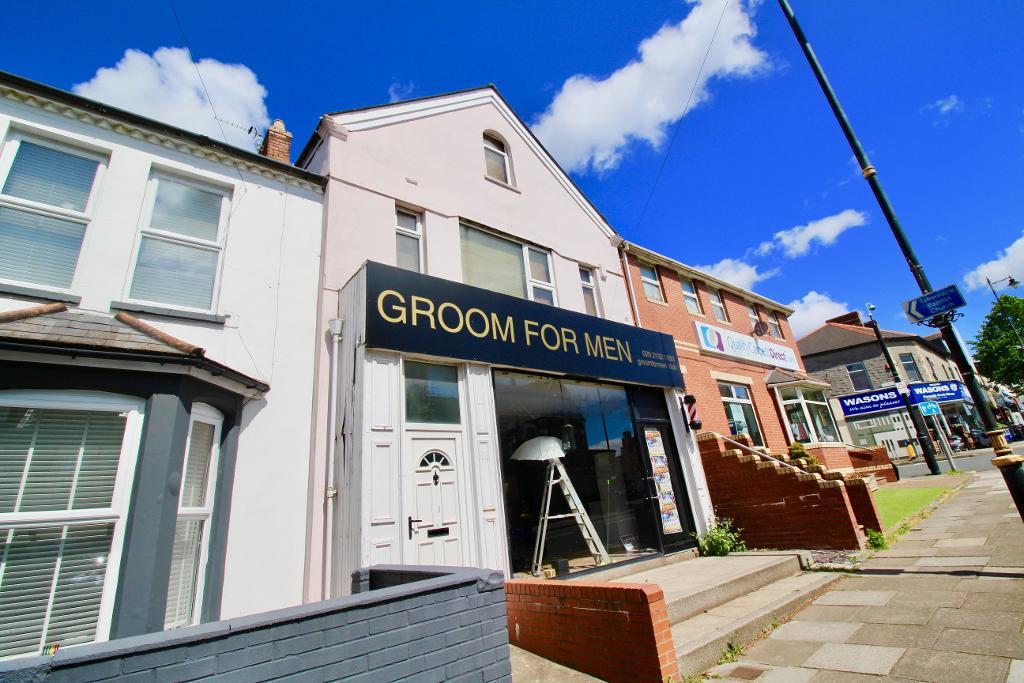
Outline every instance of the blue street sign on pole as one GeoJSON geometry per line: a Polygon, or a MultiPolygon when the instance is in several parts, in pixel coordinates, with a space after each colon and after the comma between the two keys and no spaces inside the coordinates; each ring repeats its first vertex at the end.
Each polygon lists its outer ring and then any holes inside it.
{"type": "Polygon", "coordinates": [[[930,401],[917,404],[922,414],[926,416],[931,415],[937,415],[941,414],[941,409],[938,403],[930,401]]]}
{"type": "Polygon", "coordinates": [[[933,291],[904,303],[903,305],[906,316],[911,322],[917,323],[941,314],[963,307],[967,305],[965,298],[956,285],[951,285],[933,291]]]}

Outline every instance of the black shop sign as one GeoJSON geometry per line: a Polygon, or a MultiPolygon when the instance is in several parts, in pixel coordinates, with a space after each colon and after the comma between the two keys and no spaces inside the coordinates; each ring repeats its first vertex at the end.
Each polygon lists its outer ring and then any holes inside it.
{"type": "Polygon", "coordinates": [[[366,346],[505,366],[548,371],[641,384],[682,388],[683,384],[672,336],[655,332],[373,262],[366,263],[366,346]]]}

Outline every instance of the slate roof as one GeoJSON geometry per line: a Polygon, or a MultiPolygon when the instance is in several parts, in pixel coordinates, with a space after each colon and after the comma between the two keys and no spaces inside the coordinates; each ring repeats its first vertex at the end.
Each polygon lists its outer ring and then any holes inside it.
{"type": "Polygon", "coordinates": [[[80,311],[64,310],[7,322],[0,321],[0,339],[13,339],[60,346],[185,355],[179,350],[123,323],[110,316],[80,311]]]}
{"type": "Polygon", "coordinates": [[[49,303],[39,306],[0,313],[0,348],[29,351],[64,352],[77,352],[83,355],[137,354],[140,361],[153,360],[155,355],[160,362],[185,364],[205,369],[216,375],[222,375],[249,388],[264,392],[269,391],[269,385],[206,357],[204,349],[172,336],[122,311],[114,316],[93,312],[70,310],[62,303],[49,303]]]}
{"type": "Polygon", "coordinates": [[[805,373],[785,370],[774,368],[767,375],[764,382],[768,385],[782,384],[796,382],[803,382],[825,386],[829,386],[827,383],[809,376],[805,373]]]}
{"type": "MultiPolygon", "coordinates": [[[[809,333],[796,342],[801,355],[805,357],[812,355],[874,342],[875,338],[873,330],[863,326],[826,322],[823,326],[809,333]]],[[[896,331],[882,330],[883,338],[887,340],[917,340],[923,342],[922,338],[916,335],[896,331]]]]}

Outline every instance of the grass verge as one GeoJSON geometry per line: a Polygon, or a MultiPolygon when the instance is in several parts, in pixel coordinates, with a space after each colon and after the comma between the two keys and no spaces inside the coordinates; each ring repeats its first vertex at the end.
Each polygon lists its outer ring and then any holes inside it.
{"type": "Polygon", "coordinates": [[[875,501],[882,519],[883,526],[888,529],[896,528],[902,521],[917,514],[937,498],[949,489],[949,487],[903,488],[887,488],[883,487],[875,491],[875,501]]]}

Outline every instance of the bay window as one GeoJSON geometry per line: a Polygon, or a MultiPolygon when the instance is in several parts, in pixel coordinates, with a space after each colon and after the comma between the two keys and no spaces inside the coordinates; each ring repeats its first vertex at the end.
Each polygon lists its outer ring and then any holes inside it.
{"type": "Polygon", "coordinates": [[[839,442],[839,434],[822,390],[816,388],[794,386],[778,388],[777,393],[792,440],[803,443],[839,442]]]}
{"type": "Polygon", "coordinates": [[[209,527],[215,488],[222,418],[216,410],[201,404],[193,404],[179,499],[178,514],[173,541],[170,576],[165,616],[165,629],[191,625],[199,621],[208,551],[209,527]]]}
{"type": "Polygon", "coordinates": [[[131,300],[208,311],[213,309],[222,252],[229,199],[226,191],[165,175],[154,175],[149,182],[146,216],[143,223],[129,293],[131,300]]]}
{"type": "Polygon", "coordinates": [[[67,290],[71,285],[91,211],[97,179],[106,160],[99,155],[49,141],[14,134],[7,143],[0,158],[0,235],[0,279],[9,281],[67,290]]]}
{"type": "Polygon", "coordinates": [[[540,248],[518,243],[500,236],[463,224],[460,233],[463,282],[470,285],[551,305],[556,305],[550,253],[540,248]]]}
{"type": "Polygon", "coordinates": [[[107,639],[122,541],[142,421],[139,402],[91,392],[56,394],[52,392],[0,392],[0,657],[49,653],[59,647],[107,639]]]}

